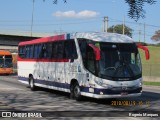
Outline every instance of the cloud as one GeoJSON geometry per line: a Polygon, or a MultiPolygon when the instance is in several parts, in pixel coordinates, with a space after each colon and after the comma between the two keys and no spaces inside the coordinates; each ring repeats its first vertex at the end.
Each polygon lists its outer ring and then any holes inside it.
{"type": "Polygon", "coordinates": [[[85,10],[83,11],[77,12],[77,13],[74,11],[66,11],[64,12],[58,11],[52,14],[55,16],[58,17],[74,18],[92,18],[98,16],[99,13],[98,13],[94,11],[85,10]]]}

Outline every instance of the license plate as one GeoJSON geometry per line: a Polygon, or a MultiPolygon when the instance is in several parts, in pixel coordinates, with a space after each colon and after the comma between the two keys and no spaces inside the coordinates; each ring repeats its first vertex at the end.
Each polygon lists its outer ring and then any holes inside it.
{"type": "Polygon", "coordinates": [[[128,95],[128,92],[121,92],[121,95],[128,95]]]}

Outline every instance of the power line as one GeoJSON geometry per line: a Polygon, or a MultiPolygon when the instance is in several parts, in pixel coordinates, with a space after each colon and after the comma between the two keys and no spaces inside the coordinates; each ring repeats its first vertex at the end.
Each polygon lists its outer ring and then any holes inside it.
{"type": "MultiPolygon", "coordinates": [[[[123,23],[123,21],[122,20],[114,19],[110,18],[109,21],[110,22],[119,22],[123,23]]],[[[143,23],[134,22],[126,21],[125,22],[125,23],[136,24],[136,25],[143,24],[145,24],[143,23]]],[[[146,26],[154,27],[159,28],[160,28],[160,26],[148,24],[147,25],[145,22],[146,26]]]]}

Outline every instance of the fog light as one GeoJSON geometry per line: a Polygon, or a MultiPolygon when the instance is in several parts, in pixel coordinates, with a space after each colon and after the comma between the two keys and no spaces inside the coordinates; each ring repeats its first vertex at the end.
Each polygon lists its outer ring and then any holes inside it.
{"type": "Polygon", "coordinates": [[[100,92],[100,95],[103,95],[103,92],[100,92]]]}

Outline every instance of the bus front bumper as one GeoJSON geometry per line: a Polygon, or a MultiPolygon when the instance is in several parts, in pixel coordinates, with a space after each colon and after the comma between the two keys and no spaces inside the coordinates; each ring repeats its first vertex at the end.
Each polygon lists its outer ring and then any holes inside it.
{"type": "Polygon", "coordinates": [[[120,89],[107,89],[91,88],[82,88],[81,86],[81,94],[82,96],[86,96],[96,98],[100,98],[98,99],[105,98],[117,98],[132,97],[141,96],[142,92],[142,87],[136,88],[131,88],[126,90],[120,89]]]}

